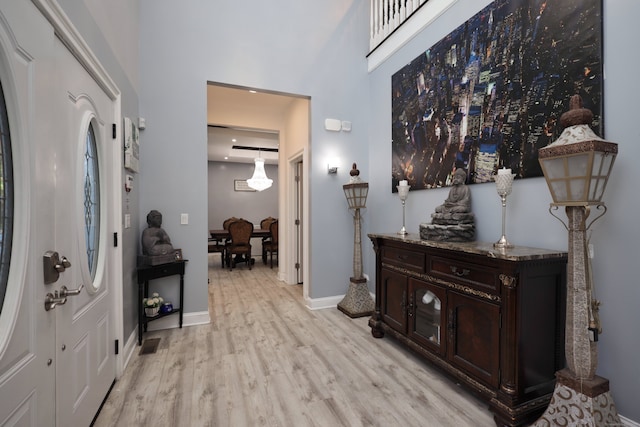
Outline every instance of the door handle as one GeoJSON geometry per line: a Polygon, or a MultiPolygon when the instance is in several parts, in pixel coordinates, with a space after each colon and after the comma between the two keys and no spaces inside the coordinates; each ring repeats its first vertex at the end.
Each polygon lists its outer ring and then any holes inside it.
{"type": "Polygon", "coordinates": [[[69,289],[65,286],[63,285],[60,290],[59,293],[59,297],[67,299],[65,298],[68,296],[74,296],[79,295],[84,286],[82,283],[77,289],[69,289]]]}
{"type": "Polygon", "coordinates": [[[55,295],[51,293],[47,293],[44,301],[45,311],[48,311],[53,309],[58,305],[62,305],[66,303],[66,297],[59,297],[57,292],[56,290],[56,295],[55,295]]]}
{"type": "Polygon", "coordinates": [[[76,289],[69,289],[65,286],[61,287],[60,291],[56,291],[53,293],[47,293],[44,301],[45,311],[49,311],[53,309],[59,305],[64,305],[67,301],[67,296],[74,296],[79,295],[84,287],[83,283],[76,289]]]}

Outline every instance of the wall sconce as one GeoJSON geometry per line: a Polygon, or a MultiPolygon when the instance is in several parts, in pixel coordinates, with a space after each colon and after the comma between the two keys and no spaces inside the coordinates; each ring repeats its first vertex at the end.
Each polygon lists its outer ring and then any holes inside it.
{"type": "Polygon", "coordinates": [[[328,170],[328,174],[337,174],[339,163],[337,159],[330,159],[327,165],[328,170]]]}

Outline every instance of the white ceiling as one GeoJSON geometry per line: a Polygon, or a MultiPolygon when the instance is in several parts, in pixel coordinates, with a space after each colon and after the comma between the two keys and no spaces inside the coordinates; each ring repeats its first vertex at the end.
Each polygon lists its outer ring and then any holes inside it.
{"type": "Polygon", "coordinates": [[[264,151],[259,149],[279,149],[279,135],[277,131],[264,131],[257,129],[252,129],[233,127],[223,127],[208,125],[208,161],[223,161],[245,163],[253,163],[256,157],[264,158],[266,164],[277,164],[278,160],[278,152],[264,151]],[[258,149],[232,148],[235,147],[249,147],[258,149]]]}
{"type": "Polygon", "coordinates": [[[223,120],[215,116],[211,107],[208,112],[208,157],[209,161],[252,163],[256,157],[264,158],[266,164],[278,164],[278,153],[246,149],[233,149],[234,145],[247,147],[279,149],[279,123],[272,124],[261,122],[266,128],[255,128],[238,126],[237,123],[247,123],[247,116],[272,117],[285,115],[294,97],[255,91],[251,92],[247,89],[212,84],[208,84],[207,89],[208,105],[224,105],[225,113],[231,113],[231,118],[227,117],[223,120]]]}

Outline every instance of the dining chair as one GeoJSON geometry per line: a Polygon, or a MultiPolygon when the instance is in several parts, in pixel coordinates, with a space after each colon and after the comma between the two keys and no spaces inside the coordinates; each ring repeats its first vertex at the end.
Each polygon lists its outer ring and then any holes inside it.
{"type": "Polygon", "coordinates": [[[270,267],[273,268],[273,257],[274,253],[278,255],[278,220],[276,220],[271,223],[269,227],[271,240],[265,244],[265,252],[270,254],[270,267]]]}
{"type": "Polygon", "coordinates": [[[230,217],[223,221],[223,229],[228,230],[231,223],[238,220],[240,218],[234,217],[230,217]]]}
{"type": "Polygon", "coordinates": [[[242,256],[242,262],[247,262],[250,270],[251,270],[252,261],[251,256],[251,236],[253,232],[253,224],[247,220],[241,219],[229,223],[229,232],[231,240],[226,246],[226,261],[231,271],[238,260],[238,256],[242,256]]]}
{"type": "Polygon", "coordinates": [[[220,240],[210,237],[208,240],[208,253],[221,253],[221,262],[223,269],[225,265],[225,255],[226,247],[224,242],[220,240]]]}
{"type": "MultiPolygon", "coordinates": [[[[266,266],[267,261],[266,248],[266,244],[271,241],[271,237],[267,236],[262,238],[262,256],[263,264],[265,264],[266,266]]],[[[270,216],[260,221],[260,228],[266,230],[268,230],[270,225],[273,221],[276,221],[276,219],[270,216]]]]}
{"type": "MultiPolygon", "coordinates": [[[[224,249],[223,248],[222,255],[222,266],[223,268],[227,265],[227,261],[226,250],[231,240],[229,237],[224,239],[221,243],[224,249]]],[[[223,229],[225,230],[229,230],[229,225],[233,222],[238,220],[239,218],[233,216],[229,218],[228,218],[223,221],[223,229]]]]}

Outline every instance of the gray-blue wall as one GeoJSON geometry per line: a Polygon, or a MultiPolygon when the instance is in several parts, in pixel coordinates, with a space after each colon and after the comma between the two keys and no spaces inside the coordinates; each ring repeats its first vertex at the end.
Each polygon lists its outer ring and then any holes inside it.
{"type": "Polygon", "coordinates": [[[337,177],[326,173],[327,158],[339,150],[345,166],[357,160],[366,179],[369,173],[367,165],[367,92],[366,54],[368,45],[368,4],[361,1],[328,0],[321,2],[295,2],[280,0],[265,2],[213,2],[158,0],[142,0],[140,4],[140,73],[141,77],[140,112],[147,120],[147,128],[141,136],[141,211],[157,208],[165,214],[165,228],[190,259],[186,278],[185,307],[187,312],[207,310],[207,260],[206,253],[207,213],[207,164],[206,81],[212,81],[302,95],[311,96],[310,203],[311,214],[310,235],[310,296],[314,298],[344,294],[352,271],[352,221],[341,186],[348,181],[348,168],[343,167],[337,177]],[[324,120],[328,117],[351,121],[354,129],[349,133],[331,133],[324,130],[324,120]],[[189,226],[179,226],[180,212],[189,212],[191,222],[189,226]]]}

